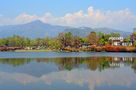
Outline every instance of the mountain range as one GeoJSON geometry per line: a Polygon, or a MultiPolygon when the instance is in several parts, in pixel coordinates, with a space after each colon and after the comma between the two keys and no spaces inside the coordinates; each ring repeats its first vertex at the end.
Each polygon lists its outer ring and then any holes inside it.
{"type": "Polygon", "coordinates": [[[117,30],[109,28],[97,28],[81,27],[76,28],[74,27],[63,26],[53,25],[41,22],[40,20],[35,20],[37,21],[33,21],[29,23],[17,25],[12,25],[0,26],[0,38],[9,37],[9,36],[18,35],[31,38],[39,38],[48,37],[46,36],[51,37],[56,37],[59,33],[64,32],[70,32],[77,36],[83,36],[81,37],[87,36],[90,32],[94,31],[97,32],[110,33],[117,32],[121,34],[121,36],[126,36],[132,33],[128,32],[122,31],[121,30],[117,30]]]}

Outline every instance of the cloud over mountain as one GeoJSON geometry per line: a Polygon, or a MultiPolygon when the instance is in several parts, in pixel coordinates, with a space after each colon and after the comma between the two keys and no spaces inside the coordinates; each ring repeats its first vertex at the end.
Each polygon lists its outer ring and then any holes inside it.
{"type": "Polygon", "coordinates": [[[130,9],[126,9],[115,11],[105,11],[98,9],[94,9],[93,7],[89,7],[86,11],[81,10],[73,13],[68,13],[63,16],[54,16],[53,14],[49,13],[45,13],[45,14],[40,16],[36,15],[32,15],[25,13],[23,13],[14,18],[4,18],[0,17],[2,20],[1,19],[0,24],[20,24],[30,22],[38,19],[46,23],[54,24],[57,25],[74,26],[81,26],[94,27],[107,27],[119,29],[123,29],[127,31],[130,30],[132,30],[132,28],[136,27],[136,15],[129,10],[130,9]]]}

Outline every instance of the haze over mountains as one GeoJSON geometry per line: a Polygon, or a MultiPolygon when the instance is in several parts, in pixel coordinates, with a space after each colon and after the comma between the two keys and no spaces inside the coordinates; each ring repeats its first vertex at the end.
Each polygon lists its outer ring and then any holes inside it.
{"type": "Polygon", "coordinates": [[[64,32],[70,32],[77,36],[83,36],[83,37],[88,35],[89,33],[93,31],[97,32],[101,32],[108,33],[117,32],[121,34],[121,36],[126,36],[130,34],[130,32],[126,32],[124,31],[118,30],[107,28],[97,28],[93,29],[88,27],[81,27],[77,28],[65,26],[49,25],[51,24],[44,23],[38,20],[28,23],[19,25],[12,25],[4,26],[0,26],[0,38],[9,37],[9,36],[18,35],[31,38],[39,38],[48,37],[46,36],[51,37],[56,37],[59,33],[64,32]]]}

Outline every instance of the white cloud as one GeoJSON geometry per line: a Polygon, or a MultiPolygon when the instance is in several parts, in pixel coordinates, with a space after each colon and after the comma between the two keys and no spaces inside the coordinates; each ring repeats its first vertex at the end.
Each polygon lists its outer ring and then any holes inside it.
{"type": "Polygon", "coordinates": [[[45,13],[45,14],[41,16],[35,15],[30,15],[25,13],[21,14],[15,18],[10,20],[13,20],[11,21],[6,19],[6,18],[1,21],[0,20],[0,24],[18,24],[25,23],[38,19],[42,21],[47,23],[60,25],[69,26],[75,26],[82,27],[80,26],[95,27],[107,27],[120,29],[125,30],[130,30],[135,27],[136,27],[136,15],[135,15],[128,9],[121,10],[115,11],[103,11],[99,9],[94,9],[93,7],[89,7],[86,12],[82,10],[78,11],[74,13],[68,13],[63,16],[59,17],[57,17],[53,15],[50,13],[45,13]]]}
{"type": "Polygon", "coordinates": [[[30,22],[37,19],[39,17],[35,15],[31,15],[24,13],[20,15],[15,18],[15,22],[18,23],[23,23],[30,22]]]}

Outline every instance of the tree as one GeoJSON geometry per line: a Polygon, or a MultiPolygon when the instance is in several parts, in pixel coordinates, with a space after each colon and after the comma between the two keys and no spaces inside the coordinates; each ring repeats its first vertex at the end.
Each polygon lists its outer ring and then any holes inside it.
{"type": "Polygon", "coordinates": [[[98,44],[101,45],[105,45],[106,41],[105,38],[105,34],[101,32],[98,32],[98,38],[99,36],[98,44]]]}
{"type": "Polygon", "coordinates": [[[134,40],[133,45],[136,46],[136,40],[134,40]]]}
{"type": "Polygon", "coordinates": [[[60,41],[61,48],[64,48],[65,46],[65,37],[64,33],[60,33],[58,37],[59,43],[60,41]]]}
{"type": "Polygon", "coordinates": [[[105,45],[109,43],[109,37],[114,37],[121,36],[117,33],[115,33],[105,34],[100,32],[99,34],[98,32],[99,39],[98,43],[101,45],[105,45]]]}
{"type": "Polygon", "coordinates": [[[110,34],[112,35],[110,36],[115,37],[120,37],[120,34],[116,32],[115,34],[115,32],[110,34]]]}
{"type": "Polygon", "coordinates": [[[31,40],[29,38],[25,38],[24,41],[24,46],[26,47],[27,46],[31,46],[31,40]]]}
{"type": "Polygon", "coordinates": [[[96,33],[97,32],[91,32],[88,36],[88,40],[90,44],[95,45],[97,45],[98,41],[98,37],[96,33]]]}
{"type": "Polygon", "coordinates": [[[73,36],[71,32],[66,32],[68,33],[60,33],[58,37],[59,42],[60,41],[62,48],[69,46],[72,46],[72,42],[73,36]]]}
{"type": "Polygon", "coordinates": [[[123,40],[126,42],[130,42],[130,36],[128,36],[123,40]]]}
{"type": "Polygon", "coordinates": [[[44,46],[45,43],[44,39],[40,38],[37,38],[35,41],[36,46],[44,46]]]}
{"type": "Polygon", "coordinates": [[[71,32],[67,32],[66,34],[65,32],[65,45],[67,46],[71,46],[72,44],[71,45],[73,37],[73,36],[71,32]]]}
{"type": "Polygon", "coordinates": [[[61,45],[60,41],[56,38],[51,38],[53,39],[49,40],[48,44],[50,49],[61,49],[61,45]]]}
{"type": "Polygon", "coordinates": [[[105,45],[106,44],[106,40],[105,42],[104,38],[100,38],[98,43],[100,44],[98,45],[105,45]]]}
{"type": "Polygon", "coordinates": [[[82,43],[89,43],[88,39],[86,38],[88,37],[81,37],[83,38],[80,37],[81,44],[82,43]]]}
{"type": "Polygon", "coordinates": [[[74,36],[72,42],[72,46],[76,48],[79,48],[81,44],[81,42],[80,37],[76,36],[74,36]]]}
{"type": "Polygon", "coordinates": [[[0,40],[0,46],[7,46],[8,44],[8,40],[5,38],[1,39],[0,40]]]}
{"type": "Polygon", "coordinates": [[[48,37],[47,36],[44,40],[44,44],[46,47],[47,49],[49,47],[49,43],[51,39],[48,37]]]}
{"type": "Polygon", "coordinates": [[[7,46],[11,46],[20,47],[24,47],[25,45],[25,38],[17,35],[14,35],[14,36],[6,38],[7,40],[7,46]]]}

